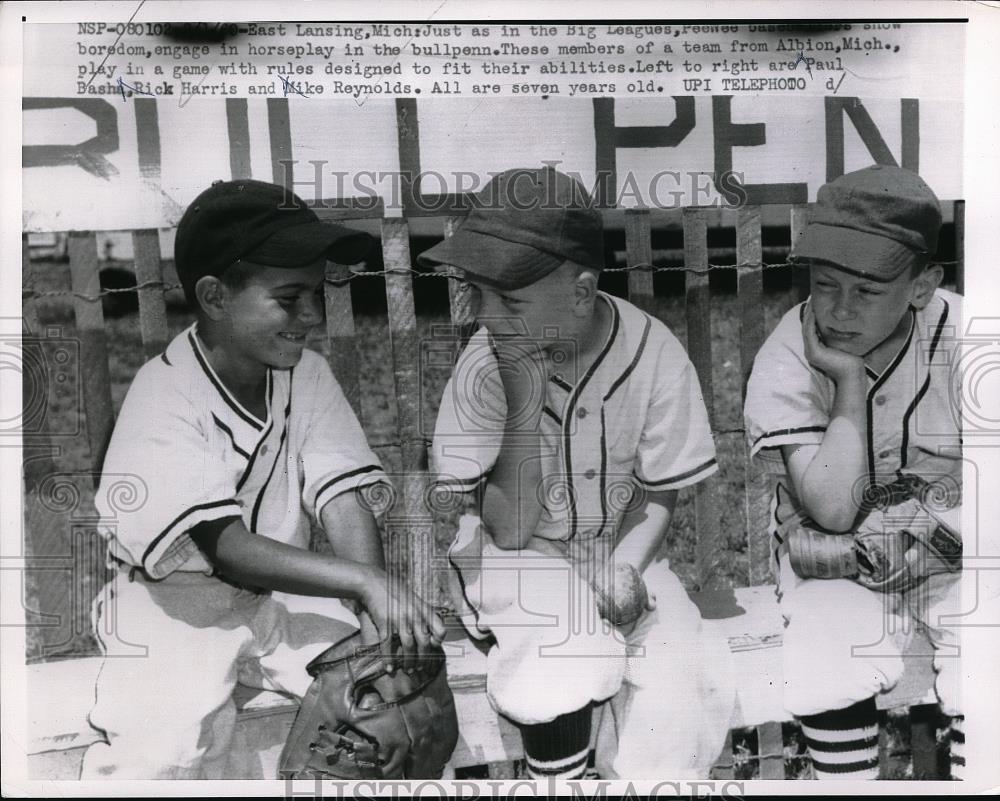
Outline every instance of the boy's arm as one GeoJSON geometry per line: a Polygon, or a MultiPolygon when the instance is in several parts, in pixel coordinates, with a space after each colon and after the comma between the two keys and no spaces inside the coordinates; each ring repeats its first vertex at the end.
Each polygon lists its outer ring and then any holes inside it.
{"type": "MultiPolygon", "coordinates": [[[[621,525],[619,538],[611,555],[611,565],[606,564],[602,556],[584,565],[590,575],[586,577],[600,598],[611,599],[617,610],[609,620],[616,621],[617,614],[626,613],[623,631],[631,630],[643,610],[634,606],[636,585],[643,583],[642,574],[658,553],[670,524],[678,494],[676,490],[645,492],[640,503],[626,513],[621,525]],[[634,572],[622,573],[622,568],[628,566],[634,567],[634,572]]],[[[656,609],[656,598],[645,593],[645,610],[656,609]]]]}
{"type": "Polygon", "coordinates": [[[616,564],[630,563],[641,574],[654,559],[660,548],[670,524],[677,500],[678,490],[656,492],[646,491],[642,502],[626,514],[621,525],[621,533],[613,555],[616,564]]]}
{"type": "Polygon", "coordinates": [[[497,342],[497,353],[500,373],[507,399],[507,415],[499,454],[483,490],[482,519],[500,549],[521,549],[525,547],[536,529],[543,510],[536,491],[542,480],[540,457],[541,446],[539,424],[544,402],[547,377],[547,355],[537,347],[512,345],[497,342]]]}
{"type": "Polygon", "coordinates": [[[867,411],[866,406],[867,380],[863,358],[827,347],[819,337],[812,308],[807,305],[802,327],[806,358],[812,366],[826,373],[836,385],[832,412],[821,445],[782,445],[782,453],[788,474],[799,498],[808,514],[821,526],[832,531],[846,531],[851,527],[858,513],[867,467],[866,442],[867,411]]]}
{"type": "Polygon", "coordinates": [[[354,599],[362,603],[380,632],[396,631],[410,647],[404,649],[404,667],[408,667],[415,652],[413,646],[418,628],[426,641],[428,631],[432,631],[437,642],[444,638],[444,626],[435,614],[420,600],[400,597],[400,590],[392,587],[380,565],[341,557],[316,553],[251,533],[240,518],[234,517],[198,525],[189,534],[209,561],[227,578],[241,584],[293,594],[354,599]]]}
{"type": "Polygon", "coordinates": [[[393,629],[399,634],[404,653],[408,657],[416,652],[424,654],[431,644],[439,645],[445,634],[444,625],[434,610],[407,587],[400,577],[388,576],[385,571],[385,562],[378,525],[373,514],[359,502],[358,490],[338,494],[323,506],[320,515],[322,525],[336,556],[377,569],[381,580],[373,584],[361,600],[365,609],[358,614],[364,642],[376,641],[393,629]]]}
{"type": "Polygon", "coordinates": [[[380,571],[377,567],[339,557],[315,553],[250,532],[238,516],[200,524],[191,529],[189,534],[211,563],[227,578],[244,585],[300,595],[349,598],[363,602],[369,586],[378,581],[380,571]]]}

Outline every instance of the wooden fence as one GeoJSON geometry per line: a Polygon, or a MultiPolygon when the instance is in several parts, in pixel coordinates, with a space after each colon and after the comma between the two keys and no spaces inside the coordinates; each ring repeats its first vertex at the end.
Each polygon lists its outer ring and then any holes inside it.
{"type": "MultiPolygon", "coordinates": [[[[400,448],[403,486],[397,487],[400,509],[408,520],[427,519],[427,444],[420,425],[420,356],[414,295],[409,223],[405,218],[379,218],[390,343],[397,403],[397,437],[400,448]]],[[[73,304],[79,336],[82,393],[92,465],[96,478],[114,423],[105,323],[102,311],[97,242],[94,233],[72,232],[68,240],[73,304]]],[[[716,433],[715,401],[709,272],[721,266],[709,264],[708,222],[719,213],[691,207],[682,211],[687,350],[696,369],[716,433]]],[[[736,272],[741,387],[745,387],[755,354],[766,336],[764,312],[761,207],[746,207],[736,210],[736,264],[725,268],[736,272]]],[[[350,402],[360,417],[359,365],[349,271],[330,264],[326,284],[326,332],[330,365],[350,402]]],[[[146,359],[158,355],[169,342],[161,255],[157,230],[136,230],[133,234],[141,338],[146,359]]],[[[767,522],[769,488],[765,477],[750,469],[748,450],[743,446],[744,516],[749,560],[747,583],[752,586],[770,582],[767,522]]],[[[628,299],[641,308],[654,311],[651,212],[631,209],[624,213],[628,299]]],[[[425,597],[438,597],[433,566],[436,557],[434,532],[425,525],[397,532],[395,541],[388,543],[411,569],[410,581],[425,597]]],[[[24,436],[26,517],[29,530],[40,484],[55,469],[43,415],[42,426],[24,436]]],[[[702,482],[695,487],[696,564],[708,565],[721,539],[713,518],[712,482],[702,482]]],[[[780,722],[757,726],[760,778],[784,778],[782,729],[780,722]]],[[[452,322],[459,326],[472,321],[467,286],[447,275],[452,322]]],[[[962,288],[964,215],[961,201],[956,201],[954,211],[957,287],[962,288]]],[[[791,206],[789,222],[792,242],[805,227],[808,206],[791,206]]],[[[342,221],[372,216],[345,208],[316,210],[323,219],[342,221]]],[[[27,292],[24,307],[26,333],[41,332],[33,298],[27,292]]],[[[451,235],[462,218],[443,218],[444,235],[451,235]]],[[[30,265],[26,236],[22,258],[26,275],[30,265]]],[[[933,726],[924,730],[924,751],[933,734],[933,726]]]]}

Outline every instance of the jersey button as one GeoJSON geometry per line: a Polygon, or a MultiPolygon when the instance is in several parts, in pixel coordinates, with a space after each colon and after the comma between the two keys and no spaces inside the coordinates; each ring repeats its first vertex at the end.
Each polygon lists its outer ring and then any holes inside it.
{"type": "Polygon", "coordinates": [[[596,475],[596,471],[593,469],[588,469],[584,474],[585,478],[589,480],[593,479],[596,475]]]}
{"type": "Polygon", "coordinates": [[[882,406],[888,401],[885,395],[880,395],[876,397],[875,402],[877,405],[882,406]]]}
{"type": "Polygon", "coordinates": [[[878,454],[880,458],[884,459],[889,457],[891,455],[891,451],[889,450],[883,450],[878,454]]]}
{"type": "Polygon", "coordinates": [[[578,418],[582,419],[587,416],[588,412],[586,408],[580,407],[577,412],[578,418]]]}
{"type": "Polygon", "coordinates": [[[262,456],[267,454],[268,450],[268,444],[267,446],[266,444],[261,447],[260,452],[262,456]]]}

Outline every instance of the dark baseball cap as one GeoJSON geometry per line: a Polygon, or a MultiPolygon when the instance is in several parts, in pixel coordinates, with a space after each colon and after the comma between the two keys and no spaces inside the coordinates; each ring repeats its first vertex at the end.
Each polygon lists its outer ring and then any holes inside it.
{"type": "Polygon", "coordinates": [[[371,245],[371,238],[367,233],[324,222],[297,195],[279,185],[248,179],[216,181],[190,204],[178,225],[174,247],[176,268],[187,297],[192,300],[195,283],[204,276],[219,276],[229,267],[242,260],[270,267],[293,268],[311,264],[323,257],[342,264],[353,264],[364,258],[371,245]]]}
{"type": "Polygon", "coordinates": [[[550,273],[567,259],[598,272],[603,268],[603,225],[600,212],[593,206],[586,188],[577,180],[548,166],[543,168],[516,168],[498,174],[474,197],[472,210],[453,235],[418,256],[418,263],[428,268],[441,264],[456,266],[481,282],[506,291],[532,284],[550,273]]]}
{"type": "Polygon", "coordinates": [[[812,219],[793,247],[792,260],[818,260],[830,263],[848,272],[880,282],[892,281],[916,263],[926,264],[936,252],[942,217],[938,199],[928,185],[914,172],[894,166],[874,165],[836,178],[819,189],[812,219]]]}

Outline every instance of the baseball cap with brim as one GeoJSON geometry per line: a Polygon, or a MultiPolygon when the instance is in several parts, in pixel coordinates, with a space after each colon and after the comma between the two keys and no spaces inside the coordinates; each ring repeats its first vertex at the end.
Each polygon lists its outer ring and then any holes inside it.
{"type": "Polygon", "coordinates": [[[942,219],[939,202],[931,188],[914,172],[897,166],[876,164],[841,176],[822,186],[818,192],[812,220],[793,247],[792,260],[797,262],[822,261],[859,276],[879,282],[891,282],[913,265],[927,263],[936,251],[942,219]]]}
{"type": "Polygon", "coordinates": [[[497,174],[476,196],[473,208],[453,235],[418,256],[418,264],[428,267],[451,265],[464,271],[470,279],[506,291],[530,285],[552,272],[564,262],[571,261],[598,272],[604,267],[603,222],[587,191],[577,179],[546,166],[542,168],[516,168],[497,174]]]}
{"type": "Polygon", "coordinates": [[[793,258],[797,261],[816,261],[831,264],[844,271],[865,278],[884,283],[891,282],[911,267],[920,256],[908,247],[886,237],[853,229],[820,224],[814,224],[807,227],[796,244],[793,258]]]}
{"type": "Polygon", "coordinates": [[[220,276],[235,263],[244,262],[279,268],[294,268],[309,265],[323,258],[343,264],[353,264],[364,258],[371,245],[371,237],[365,232],[322,221],[302,199],[282,186],[249,179],[240,179],[226,182],[218,181],[200,194],[188,207],[178,225],[174,248],[176,269],[187,296],[192,301],[198,280],[206,276],[220,276]]]}
{"type": "Polygon", "coordinates": [[[474,230],[465,225],[457,230],[452,236],[420,255],[417,260],[425,266],[448,265],[461,269],[468,279],[502,290],[514,290],[534,283],[552,272],[565,261],[564,257],[548,253],[530,245],[507,240],[474,230]]]}
{"type": "Polygon", "coordinates": [[[370,250],[372,239],[367,233],[317,221],[313,221],[279,229],[257,246],[240,256],[240,260],[267,266],[291,268],[311,264],[323,258],[341,264],[354,264],[362,260],[370,250]]]}

